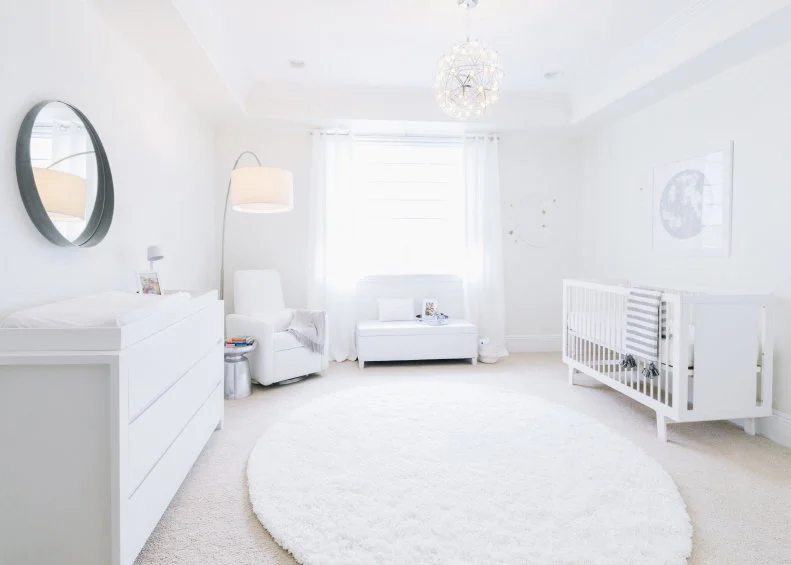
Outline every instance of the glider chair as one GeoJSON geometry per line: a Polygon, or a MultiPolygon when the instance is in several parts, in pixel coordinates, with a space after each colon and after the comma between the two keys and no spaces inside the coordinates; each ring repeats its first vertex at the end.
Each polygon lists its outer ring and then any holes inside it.
{"type": "Polygon", "coordinates": [[[325,314],[325,330],[323,353],[315,352],[301,344],[296,337],[287,331],[295,311],[285,307],[279,273],[273,270],[245,270],[234,273],[234,313],[226,317],[226,331],[228,336],[250,335],[257,340],[257,348],[248,355],[253,380],[263,385],[293,382],[311,374],[318,373],[327,368],[329,357],[328,334],[325,314]]]}

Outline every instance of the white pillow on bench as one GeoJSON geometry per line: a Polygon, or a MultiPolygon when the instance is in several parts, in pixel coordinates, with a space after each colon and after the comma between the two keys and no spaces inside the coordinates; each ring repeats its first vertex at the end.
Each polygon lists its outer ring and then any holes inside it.
{"type": "Polygon", "coordinates": [[[415,319],[413,298],[404,298],[394,299],[391,298],[387,299],[378,299],[379,321],[411,321],[415,319]]]}

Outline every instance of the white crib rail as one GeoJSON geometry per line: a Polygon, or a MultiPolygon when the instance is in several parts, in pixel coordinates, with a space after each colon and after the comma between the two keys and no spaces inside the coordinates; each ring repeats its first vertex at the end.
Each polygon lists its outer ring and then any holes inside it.
{"type": "Polygon", "coordinates": [[[661,306],[665,311],[657,359],[646,359],[635,356],[636,368],[623,367],[627,301],[631,286],[566,279],[563,284],[563,360],[569,367],[569,378],[573,385],[575,372],[584,373],[655,410],[659,436],[666,440],[666,419],[681,422],[732,419],[744,419],[747,433],[755,433],[755,418],[769,416],[772,410],[773,319],[773,300],[771,295],[694,290],[690,291],[662,289],[661,306]],[[652,362],[659,374],[650,378],[643,370],[652,362]]]}
{"type": "MultiPolygon", "coordinates": [[[[563,303],[563,360],[574,370],[585,373],[671,418],[677,415],[679,403],[683,402],[684,387],[675,381],[676,374],[686,376],[686,371],[675,371],[676,367],[687,366],[676,363],[683,355],[684,340],[672,340],[675,347],[661,346],[658,359],[653,360],[634,358],[637,364],[635,368],[624,367],[624,336],[626,328],[626,307],[630,289],[626,286],[605,284],[587,281],[565,280],[564,284],[563,303]],[[660,374],[653,378],[648,378],[642,374],[652,360],[660,374]],[[674,395],[674,391],[680,391],[682,395],[674,395]]],[[[667,311],[666,327],[674,335],[679,335],[681,297],[674,293],[663,293],[661,300],[667,311]]]]}

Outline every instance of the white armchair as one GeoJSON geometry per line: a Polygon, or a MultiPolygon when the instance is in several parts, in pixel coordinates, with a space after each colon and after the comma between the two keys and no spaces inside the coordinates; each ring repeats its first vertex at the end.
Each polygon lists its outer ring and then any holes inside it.
{"type": "Polygon", "coordinates": [[[327,369],[329,357],[328,331],[325,331],[324,354],[314,352],[301,344],[293,335],[286,331],[293,316],[293,310],[285,308],[280,277],[277,271],[271,270],[236,271],[234,278],[234,313],[226,317],[226,335],[252,335],[257,341],[257,348],[248,356],[253,380],[263,385],[268,385],[298,378],[327,369]]]}

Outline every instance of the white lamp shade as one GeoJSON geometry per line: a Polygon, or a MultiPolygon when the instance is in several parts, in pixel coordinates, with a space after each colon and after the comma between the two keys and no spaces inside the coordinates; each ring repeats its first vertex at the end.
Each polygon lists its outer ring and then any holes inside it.
{"type": "Polygon", "coordinates": [[[235,211],[253,213],[273,213],[289,211],[293,209],[293,176],[291,172],[277,168],[254,166],[236,168],[231,174],[231,197],[232,207],[235,211]]]}
{"type": "Polygon", "coordinates": [[[85,220],[86,180],[75,174],[49,169],[33,167],[34,180],[41,201],[50,218],[54,221],[61,221],[76,222],[85,220]]]}
{"type": "Polygon", "coordinates": [[[159,261],[164,258],[164,254],[162,248],[156,245],[154,246],[149,246],[147,249],[147,258],[149,262],[159,261]]]}

